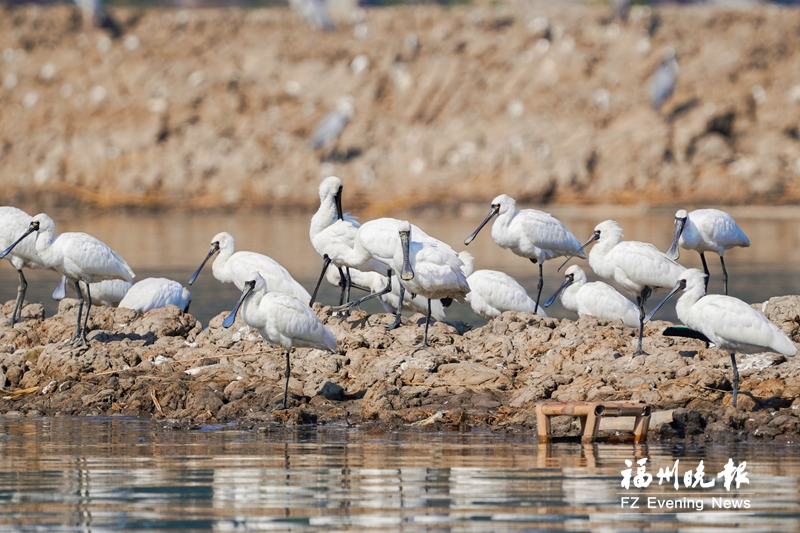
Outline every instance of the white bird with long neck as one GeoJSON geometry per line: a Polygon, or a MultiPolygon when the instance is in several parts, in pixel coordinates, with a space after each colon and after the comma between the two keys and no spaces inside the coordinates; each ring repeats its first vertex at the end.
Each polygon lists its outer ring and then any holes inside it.
{"type": "Polygon", "coordinates": [[[310,301],[311,296],[291,275],[283,266],[273,259],[265,255],[246,251],[235,252],[235,240],[228,232],[221,232],[212,239],[210,250],[201,264],[189,280],[189,286],[193,283],[207,262],[214,254],[219,253],[212,265],[212,271],[215,278],[222,283],[233,283],[241,291],[244,287],[245,282],[251,279],[250,274],[255,271],[260,273],[263,278],[267,281],[270,291],[289,294],[307,303],[310,301]]]}
{"type": "MultiPolygon", "coordinates": [[[[353,248],[344,252],[342,260],[363,272],[375,272],[387,275],[387,286],[381,291],[366,296],[347,304],[345,308],[352,308],[370,299],[381,297],[392,292],[393,288],[391,281],[392,271],[399,281],[399,271],[395,266],[394,260],[396,251],[401,243],[398,232],[398,224],[402,221],[392,218],[381,218],[366,222],[358,229],[353,248]]],[[[434,243],[441,249],[456,254],[448,245],[430,236],[417,226],[410,224],[416,240],[424,242],[434,243]]],[[[399,284],[400,295],[395,320],[387,329],[393,329],[401,323],[402,304],[405,300],[406,286],[399,284]]]]}
{"type": "MultiPolygon", "coordinates": [[[[614,281],[621,286],[626,293],[637,300],[639,311],[639,332],[637,349],[634,355],[644,354],[642,343],[645,313],[644,306],[653,291],[668,290],[675,285],[685,268],[661,252],[652,244],[633,241],[622,241],[622,229],[616,221],[608,220],[597,225],[592,236],[579,250],[596,241],[589,255],[589,264],[596,274],[602,278],[614,281]]],[[[572,257],[566,259],[564,265],[572,257]]]]}
{"type": "Polygon", "coordinates": [[[135,275],[124,259],[101,241],[85,233],[69,232],[54,236],[54,221],[45,214],[39,214],[33,217],[27,231],[0,255],[1,259],[31,233],[38,232],[35,240],[37,252],[46,268],[54,269],[74,283],[79,299],[78,319],[75,336],[71,339],[71,343],[87,346],[86,329],[92,302],[91,299],[90,284],[106,280],[119,279],[130,282],[135,275]],[[84,304],[84,295],[80,283],[84,285],[86,297],[86,308],[85,319],[81,323],[81,317],[84,304]]]}
{"type": "Polygon", "coordinates": [[[515,254],[526,258],[539,265],[539,280],[537,288],[536,306],[540,309],[540,301],[543,285],[543,264],[546,259],[577,253],[584,258],[577,239],[559,220],[547,213],[532,209],[516,210],[516,200],[504,194],[493,199],[489,214],[473,233],[464,242],[465,246],[469,244],[493,217],[497,217],[491,228],[492,239],[501,247],[510,249],[515,254]]]}
{"type": "Polygon", "coordinates": [[[750,241],[737,224],[731,215],[723,211],[715,209],[698,209],[689,213],[682,209],[676,212],[675,219],[675,231],[672,244],[666,254],[671,258],[677,260],[679,256],[679,246],[685,249],[699,252],[705,274],[705,288],[708,289],[709,272],[704,253],[711,252],[718,254],[722,265],[724,294],[728,295],[728,276],[724,260],[724,251],[734,247],[750,247],[750,241]]]}
{"type": "Polygon", "coordinates": [[[407,291],[429,299],[423,341],[418,349],[427,347],[428,328],[431,316],[431,299],[455,300],[463,304],[470,289],[463,271],[464,264],[460,257],[446,244],[433,240],[416,240],[413,235],[411,224],[407,221],[399,221],[397,228],[399,239],[391,264],[395,271],[400,271],[400,281],[407,291]]]}
{"type": "Polygon", "coordinates": [[[178,282],[167,278],[147,278],[138,282],[131,287],[119,303],[118,307],[133,309],[142,313],[169,305],[174,305],[180,308],[184,313],[188,312],[191,301],[191,293],[178,282]]]}
{"type": "Polygon", "coordinates": [[[647,316],[648,321],[677,291],[683,291],[676,305],[677,317],[689,328],[702,334],[718,348],[727,351],[731,358],[733,374],[733,386],[732,405],[736,408],[737,402],[739,376],[734,353],[758,353],[769,351],[789,356],[797,355],[797,347],[780,329],[762,314],[743,301],[726,295],[705,295],[705,274],[697,269],[688,269],[681,273],[673,291],[647,316]]]}
{"type": "Polygon", "coordinates": [[[244,283],[242,295],[222,325],[228,329],[234,322],[238,310],[242,306],[242,317],[246,324],[258,330],[263,339],[272,345],[281,345],[285,350],[285,384],[283,398],[283,409],[287,408],[288,386],[291,372],[290,353],[293,347],[308,347],[337,353],[337,340],[330,330],[323,324],[306,303],[290,295],[276,292],[269,292],[265,279],[257,272],[252,272],[244,283]]]}
{"type": "MultiPolygon", "coordinates": [[[[35,239],[26,239],[15,246],[13,251],[8,253],[5,257],[17,271],[19,282],[15,306],[7,326],[11,327],[21,319],[21,314],[28,285],[23,272],[23,268],[41,269],[45,268],[35,248],[35,239]]],[[[24,232],[29,228],[31,217],[23,211],[17,208],[3,205],[0,209],[0,248],[6,249],[24,232]]]]}
{"type": "Polygon", "coordinates": [[[583,269],[577,265],[572,265],[566,270],[564,282],[544,305],[548,308],[560,295],[560,301],[564,308],[574,312],[581,316],[588,315],[603,319],[613,320],[620,319],[626,325],[630,327],[639,327],[639,310],[635,304],[608,284],[598,281],[587,283],[587,277],[583,269]]]}
{"type": "Polygon", "coordinates": [[[512,277],[500,271],[483,269],[474,271],[474,257],[467,252],[463,251],[458,254],[464,265],[461,270],[465,275],[470,291],[465,297],[466,301],[477,315],[487,320],[500,316],[505,311],[529,312],[544,316],[548,316],[542,308],[537,309],[536,304],[524,288],[512,277]]]}
{"type": "Polygon", "coordinates": [[[310,300],[309,305],[313,305],[321,282],[331,262],[339,271],[340,277],[344,276],[345,282],[341,284],[342,289],[339,305],[344,303],[346,292],[348,301],[351,284],[349,270],[358,266],[362,269],[375,272],[387,269],[384,265],[371,260],[364,264],[355,265],[348,262],[348,258],[351,257],[360,225],[355,218],[343,215],[341,204],[343,185],[339,177],[331,176],[324,179],[320,184],[319,188],[320,206],[316,213],[312,216],[309,235],[313,247],[323,258],[323,268],[316,286],[310,300]],[[342,271],[347,268],[347,272],[342,271]]]}

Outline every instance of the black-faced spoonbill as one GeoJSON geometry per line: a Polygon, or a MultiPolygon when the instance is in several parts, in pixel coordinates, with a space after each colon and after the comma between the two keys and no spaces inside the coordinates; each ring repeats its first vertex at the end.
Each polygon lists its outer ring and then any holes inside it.
{"type": "Polygon", "coordinates": [[[679,291],[683,291],[676,305],[677,317],[691,329],[701,333],[719,348],[728,352],[731,358],[733,377],[732,405],[736,408],[737,402],[739,376],[734,353],[758,353],[768,351],[776,352],[788,356],[795,356],[798,348],[780,329],[763,315],[748,304],[736,298],[723,295],[705,295],[705,274],[697,269],[688,269],[682,272],[673,290],[648,316],[647,321],[655,314],[666,301],[679,291]]]}
{"type": "Polygon", "coordinates": [[[252,252],[242,251],[234,253],[235,247],[235,240],[228,232],[222,232],[213,237],[210,249],[205,259],[189,280],[190,285],[194,282],[206,263],[214,254],[219,253],[212,265],[212,271],[215,278],[222,283],[233,283],[239,290],[243,290],[245,282],[249,280],[252,272],[259,272],[263,278],[267,281],[270,291],[289,294],[307,303],[310,301],[311,296],[291,275],[283,266],[268,256],[252,252]]]}
{"type": "Polygon", "coordinates": [[[512,277],[500,271],[482,269],[474,271],[474,259],[472,255],[463,251],[458,254],[464,264],[462,270],[466,276],[470,291],[465,297],[466,301],[477,315],[487,320],[500,316],[505,311],[529,312],[544,316],[548,316],[542,308],[537,309],[536,304],[524,288],[512,277]]]}
{"type": "Polygon", "coordinates": [[[74,283],[79,299],[78,319],[75,336],[70,341],[77,345],[87,346],[86,329],[92,302],[89,284],[105,280],[120,279],[131,282],[134,277],[134,273],[123,258],[99,240],[85,233],[75,232],[67,232],[54,237],[54,221],[45,214],[39,214],[33,217],[27,231],[13,244],[0,254],[1,259],[31,233],[38,232],[35,240],[37,253],[46,267],[57,271],[74,283]],[[81,281],[84,285],[86,297],[86,310],[85,319],[81,323],[81,317],[84,304],[84,295],[80,285],[81,281]]]}
{"type": "Polygon", "coordinates": [[[571,265],[565,272],[564,282],[544,305],[548,308],[560,294],[560,301],[565,308],[576,313],[580,316],[587,315],[594,316],[598,318],[612,320],[621,319],[624,324],[630,327],[639,327],[639,310],[635,304],[608,284],[599,281],[587,283],[587,276],[581,267],[577,265],[571,265]]]}
{"type": "Polygon", "coordinates": [[[191,301],[191,293],[178,282],[167,278],[146,278],[134,284],[120,302],[118,307],[133,309],[143,313],[153,309],[174,305],[180,308],[184,313],[188,312],[191,301]]]}
{"type": "Polygon", "coordinates": [[[527,258],[532,262],[539,264],[539,278],[536,302],[537,308],[541,308],[540,301],[543,285],[543,264],[546,259],[577,253],[581,258],[585,257],[577,238],[567,230],[561,222],[547,213],[532,209],[516,210],[516,200],[504,194],[493,199],[489,214],[476,230],[463,243],[468,246],[481,230],[493,217],[498,216],[491,228],[492,239],[501,247],[509,249],[517,255],[527,258]]]}
{"type": "Polygon", "coordinates": [[[316,286],[310,300],[309,305],[313,305],[320,285],[331,262],[339,270],[340,278],[344,278],[339,305],[345,303],[345,293],[349,301],[350,288],[352,284],[349,273],[350,269],[357,266],[366,271],[385,271],[385,266],[372,260],[364,264],[355,265],[347,261],[353,256],[352,252],[355,245],[356,236],[360,225],[354,217],[345,216],[342,212],[341,201],[343,185],[339,177],[331,176],[324,179],[319,186],[320,207],[312,217],[309,232],[309,236],[313,247],[323,258],[323,268],[316,286]]]}
{"type": "MultiPolygon", "coordinates": [[[[374,271],[387,276],[387,286],[381,291],[370,294],[347,304],[345,308],[355,307],[370,299],[381,297],[394,291],[391,280],[393,270],[399,281],[399,270],[394,267],[394,257],[400,243],[398,232],[399,220],[391,218],[381,218],[366,222],[358,229],[354,243],[353,248],[344,254],[343,261],[362,271],[374,271]]],[[[455,253],[448,245],[431,237],[416,225],[411,225],[416,240],[434,243],[440,248],[455,253]]],[[[402,308],[405,298],[406,287],[401,283],[399,287],[400,294],[395,320],[392,324],[387,326],[388,329],[393,329],[400,325],[402,308]]]]}
{"type": "MultiPolygon", "coordinates": [[[[19,282],[15,307],[7,326],[10,327],[20,320],[27,287],[27,283],[22,268],[30,268],[41,269],[45,268],[36,250],[35,239],[25,239],[16,246],[12,252],[7,253],[6,258],[18,272],[19,282]]],[[[6,249],[21,235],[29,228],[31,217],[23,211],[14,207],[4,206],[0,208],[0,247],[6,249]]]]}
{"type": "Polygon", "coordinates": [[[331,331],[325,326],[308,306],[306,302],[286,294],[275,292],[267,292],[268,287],[263,277],[257,272],[252,272],[244,283],[242,295],[222,325],[228,329],[234,322],[238,310],[242,306],[242,317],[246,324],[258,330],[261,336],[272,345],[281,345],[285,350],[285,385],[283,397],[283,410],[287,407],[288,388],[291,368],[290,363],[290,353],[293,347],[308,347],[337,353],[337,341],[331,331]]]}
{"type": "Polygon", "coordinates": [[[685,249],[699,252],[705,274],[705,287],[707,292],[709,271],[704,254],[707,251],[717,253],[720,257],[723,273],[724,294],[728,295],[728,276],[723,256],[726,249],[737,247],[750,247],[750,241],[731,216],[726,212],[715,209],[699,209],[688,213],[682,209],[675,214],[675,231],[673,241],[666,255],[676,260],[679,258],[679,246],[685,249]]]}
{"type": "Polygon", "coordinates": [[[408,292],[428,298],[428,305],[423,342],[417,349],[427,348],[428,329],[431,316],[431,299],[451,299],[465,304],[465,298],[470,289],[463,271],[464,264],[460,257],[446,244],[432,240],[414,240],[411,225],[408,221],[399,221],[397,228],[399,242],[392,261],[392,266],[396,271],[400,270],[400,281],[408,292]]]}
{"type": "Polygon", "coordinates": [[[668,290],[675,285],[680,275],[686,269],[650,244],[634,241],[622,241],[622,229],[616,221],[608,220],[597,225],[591,238],[582,246],[581,250],[593,242],[597,241],[589,255],[589,265],[599,277],[617,282],[628,294],[637,299],[639,311],[639,332],[637,349],[634,355],[644,354],[642,343],[645,313],[644,306],[653,290],[668,290]]]}

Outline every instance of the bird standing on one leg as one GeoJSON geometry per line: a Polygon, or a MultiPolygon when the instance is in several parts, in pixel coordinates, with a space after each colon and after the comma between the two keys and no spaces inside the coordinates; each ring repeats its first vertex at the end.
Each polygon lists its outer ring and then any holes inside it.
{"type": "Polygon", "coordinates": [[[715,209],[699,209],[688,213],[682,209],[675,214],[675,231],[673,241],[667,253],[669,257],[675,260],[679,258],[679,246],[685,249],[698,251],[700,255],[706,277],[704,289],[708,290],[709,271],[704,254],[707,251],[717,253],[720,257],[723,273],[724,294],[728,295],[728,276],[724,260],[724,253],[726,249],[737,247],[750,247],[750,241],[731,216],[726,212],[715,209]]]}
{"type": "Polygon", "coordinates": [[[731,358],[733,378],[732,406],[737,407],[739,376],[734,353],[758,353],[766,351],[776,352],[788,356],[795,356],[798,348],[779,328],[747,303],[730,296],[705,294],[705,275],[697,269],[688,269],[682,272],[674,288],[660,304],[647,317],[648,321],[677,291],[683,291],[676,305],[677,317],[692,330],[701,333],[718,348],[727,351],[731,358]]]}
{"type": "Polygon", "coordinates": [[[482,223],[463,243],[467,246],[493,217],[498,216],[491,228],[492,239],[501,247],[510,249],[517,255],[528,258],[531,262],[539,264],[539,280],[537,288],[536,308],[540,308],[540,301],[543,285],[543,264],[546,259],[574,254],[584,257],[580,243],[574,235],[568,231],[561,222],[547,213],[532,209],[516,210],[516,203],[514,199],[504,194],[495,198],[492,202],[490,212],[482,223]]]}
{"type": "Polygon", "coordinates": [[[252,272],[244,283],[242,295],[223,323],[224,328],[229,328],[234,322],[238,310],[242,306],[242,316],[246,324],[258,330],[261,336],[270,344],[282,346],[285,350],[285,384],[283,396],[283,409],[287,408],[288,389],[291,370],[290,354],[293,347],[309,347],[336,353],[338,348],[336,339],[330,330],[323,324],[306,303],[290,295],[274,292],[267,292],[268,288],[264,278],[257,272],[252,272]]]}
{"type": "Polygon", "coordinates": [[[99,240],[85,233],[73,232],[64,233],[54,237],[54,221],[45,214],[39,214],[32,218],[28,230],[4,251],[0,254],[0,258],[5,257],[17,245],[32,233],[37,232],[35,240],[36,250],[46,268],[56,270],[74,283],[79,299],[78,317],[75,335],[70,342],[76,345],[87,346],[86,330],[92,302],[90,288],[91,283],[105,280],[120,279],[131,282],[134,277],[134,273],[123,258],[99,240]],[[84,291],[86,298],[86,314],[82,323],[81,318],[84,305],[84,291]],[[80,290],[82,282],[86,291],[80,290]]]}

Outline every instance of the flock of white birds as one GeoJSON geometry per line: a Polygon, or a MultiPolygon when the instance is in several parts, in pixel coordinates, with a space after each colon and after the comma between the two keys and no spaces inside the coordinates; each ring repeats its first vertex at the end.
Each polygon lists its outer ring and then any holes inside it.
{"type": "MultiPolygon", "coordinates": [[[[319,185],[320,207],[312,218],[309,233],[312,245],[323,259],[322,271],[312,297],[281,264],[262,254],[235,250],[234,238],[224,231],[213,238],[208,254],[188,283],[192,284],[208,261],[216,254],[212,267],[214,277],[222,283],[233,283],[243,294],[223,324],[229,328],[241,307],[243,320],[271,344],[284,347],[286,354],[286,383],[283,402],[286,407],[291,348],[301,346],[336,352],[337,340],[311,309],[323,278],[342,287],[339,305],[333,309],[345,317],[349,310],[372,298],[379,298],[386,311],[396,313],[390,328],[399,326],[403,307],[427,314],[422,344],[417,349],[428,348],[428,325],[432,319],[443,320],[445,308],[455,301],[470,305],[476,314],[490,320],[505,311],[525,311],[545,315],[539,304],[543,287],[543,265],[546,259],[584,257],[584,249],[594,242],[587,261],[598,277],[615,282],[624,294],[603,282],[588,283],[585,272],[576,264],[567,268],[562,285],[543,306],[548,307],[558,296],[566,309],[639,328],[636,356],[642,353],[643,326],[674,293],[684,291],[676,306],[678,318],[689,328],[677,334],[702,339],[729,353],[733,367],[733,406],[737,404],[738,380],[735,353],[777,352],[788,356],[797,354],[793,342],[763,315],[741,300],[728,296],[724,250],[751,243],[730,215],[715,208],[676,212],[674,241],[666,254],[651,244],[622,240],[622,229],[613,219],[598,223],[590,239],[583,245],[554,216],[532,209],[517,210],[514,199],[502,194],[493,200],[488,216],[464,242],[467,246],[492,218],[491,237],[500,246],[539,265],[539,282],[535,301],[515,279],[497,270],[474,270],[474,258],[465,251],[459,252],[407,221],[385,217],[362,224],[342,211],[342,181],[331,175],[319,185]],[[718,253],[722,264],[725,295],[706,295],[709,274],[704,252],[718,253]],[[677,264],[679,247],[700,252],[705,273],[677,264]],[[653,291],[673,290],[647,317],[643,307],[653,291]],[[370,292],[367,296],[351,301],[349,292],[354,287],[370,292]]],[[[6,257],[19,273],[18,297],[8,326],[20,320],[27,285],[22,268],[52,269],[62,274],[62,282],[52,296],[63,299],[70,281],[80,300],[75,334],[67,343],[87,346],[86,325],[92,304],[115,305],[143,311],[172,304],[188,312],[191,295],[179,282],[155,277],[132,284],[134,273],[125,260],[101,241],[85,233],[72,232],[56,235],[53,220],[44,213],[32,217],[15,207],[0,207],[0,258],[6,257]]]]}

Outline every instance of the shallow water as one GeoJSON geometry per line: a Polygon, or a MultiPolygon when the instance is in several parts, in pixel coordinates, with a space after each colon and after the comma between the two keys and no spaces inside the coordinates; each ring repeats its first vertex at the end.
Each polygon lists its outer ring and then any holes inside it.
{"type": "Polygon", "coordinates": [[[800,531],[800,458],[792,446],[647,446],[565,443],[538,446],[533,435],[510,436],[482,431],[443,433],[410,429],[378,436],[356,429],[325,427],[260,432],[202,428],[194,431],[174,430],[162,423],[122,418],[113,419],[66,419],[0,420],[0,528],[4,531],[299,531],[717,531],[736,526],[738,531],[800,531]],[[726,490],[721,479],[708,489],[675,489],[671,482],[658,486],[656,472],[679,461],[680,474],[704,461],[707,483],[730,459],[744,466],[749,483],[726,490]],[[623,461],[645,459],[654,480],[646,489],[621,488],[623,461]],[[749,502],[749,509],[728,510],[712,509],[713,500],[749,502]],[[679,510],[658,508],[658,501],[694,502],[679,510]],[[621,506],[624,497],[640,497],[638,510],[621,506]],[[656,499],[648,509],[647,497],[656,499]]]}
{"type": "MultiPolygon", "coordinates": [[[[54,216],[58,231],[84,231],[98,237],[124,256],[140,279],[152,276],[170,277],[185,284],[207,253],[212,237],[220,231],[229,231],[237,240],[237,249],[255,251],[271,256],[282,264],[312,293],[322,262],[311,246],[308,236],[310,215],[257,214],[207,215],[194,214],[122,215],[108,213],[84,218],[54,216]]],[[[761,302],[773,296],[800,293],[800,211],[796,207],[764,208],[727,208],[751,240],[752,247],[731,249],[726,254],[730,293],[749,302],[761,302]]],[[[458,250],[467,249],[476,257],[476,267],[501,270],[515,277],[534,296],[538,279],[538,267],[493,243],[488,226],[468,248],[462,242],[483,219],[488,210],[481,206],[463,206],[456,215],[427,212],[407,217],[432,235],[443,240],[458,250]]],[[[581,241],[587,240],[597,222],[614,217],[622,225],[626,239],[650,242],[662,250],[668,249],[672,237],[674,209],[621,206],[557,207],[550,209],[581,241]]],[[[224,285],[214,280],[209,263],[191,289],[193,299],[190,311],[205,325],[211,317],[231,309],[239,292],[231,285],[224,285]]],[[[43,303],[49,316],[58,310],[50,295],[60,279],[54,272],[26,271],[29,284],[27,300],[43,303]]],[[[16,298],[17,273],[4,261],[0,271],[0,303],[16,298]]],[[[543,302],[557,289],[563,278],[557,272],[561,259],[545,263],[545,284],[542,295],[543,302]]],[[[448,319],[465,321],[475,326],[485,323],[467,307],[456,305],[447,310],[448,319]]],[[[722,292],[720,262],[714,254],[707,254],[711,276],[710,292],[722,292]]],[[[338,303],[338,291],[323,281],[322,303],[338,303]]],[[[700,267],[699,254],[684,250],[679,261],[687,267],[700,267]]],[[[576,318],[557,303],[547,310],[551,316],[576,318]]],[[[658,314],[660,318],[675,320],[674,305],[668,305],[658,314]]],[[[583,260],[572,260],[585,269],[591,280],[597,279],[583,260]]],[[[375,302],[364,306],[370,312],[383,311],[375,302]]],[[[658,294],[651,298],[648,308],[653,308],[662,296],[658,294]]]]}

